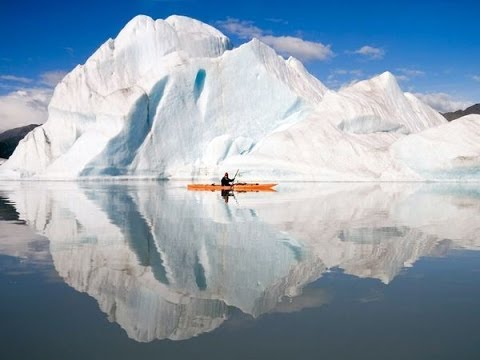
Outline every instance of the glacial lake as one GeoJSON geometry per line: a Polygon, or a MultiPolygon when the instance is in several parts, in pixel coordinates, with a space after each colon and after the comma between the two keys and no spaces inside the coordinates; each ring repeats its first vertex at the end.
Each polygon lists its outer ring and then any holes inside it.
{"type": "Polygon", "coordinates": [[[223,197],[217,192],[189,192],[182,182],[122,182],[118,183],[0,182],[0,359],[409,359],[480,359],[480,184],[368,183],[281,184],[277,192],[241,193],[223,197]]]}

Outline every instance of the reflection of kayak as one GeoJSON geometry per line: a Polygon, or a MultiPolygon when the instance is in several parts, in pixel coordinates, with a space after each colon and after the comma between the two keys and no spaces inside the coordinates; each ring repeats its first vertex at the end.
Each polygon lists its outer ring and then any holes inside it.
{"type": "Polygon", "coordinates": [[[278,184],[274,183],[238,183],[231,186],[224,186],[216,184],[190,184],[187,186],[188,190],[201,191],[229,190],[238,191],[276,191],[272,188],[278,184]]]}

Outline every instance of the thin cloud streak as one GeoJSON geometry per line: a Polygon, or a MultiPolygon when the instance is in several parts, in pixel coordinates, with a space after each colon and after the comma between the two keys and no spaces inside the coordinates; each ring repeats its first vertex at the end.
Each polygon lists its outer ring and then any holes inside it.
{"type": "Polygon", "coordinates": [[[331,71],[329,75],[329,78],[333,78],[337,76],[337,75],[341,76],[350,75],[359,76],[363,76],[363,71],[359,69],[348,70],[346,69],[337,69],[332,71],[331,71]]]}
{"type": "Polygon", "coordinates": [[[369,45],[366,45],[354,51],[353,50],[353,54],[361,55],[369,59],[375,60],[379,60],[384,58],[385,54],[385,50],[381,48],[377,48],[369,45]]]}
{"type": "Polygon", "coordinates": [[[14,82],[26,84],[31,83],[33,80],[29,78],[25,77],[16,76],[14,75],[7,74],[5,75],[0,75],[0,80],[12,82],[14,82]]]}
{"type": "MultiPolygon", "coordinates": [[[[22,89],[22,86],[35,83],[40,87],[44,85],[48,87],[53,87],[57,85],[65,76],[68,72],[61,70],[53,70],[51,71],[47,71],[39,75],[37,80],[30,78],[10,74],[0,75],[0,82],[1,80],[0,86],[3,86],[4,88],[8,88],[17,90],[22,89]]],[[[34,88],[35,84],[30,87],[34,88]]]]}
{"type": "Polygon", "coordinates": [[[252,38],[258,38],[263,37],[264,31],[256,26],[250,21],[246,21],[233,18],[228,18],[225,20],[215,22],[221,29],[229,33],[234,34],[241,39],[248,40],[252,38]]]}
{"type": "Polygon", "coordinates": [[[340,89],[345,88],[352,85],[366,77],[365,76],[364,71],[360,69],[337,69],[330,71],[326,82],[329,87],[333,89],[340,89]]]}
{"type": "Polygon", "coordinates": [[[420,70],[415,69],[401,68],[397,68],[397,71],[410,78],[422,76],[426,75],[425,74],[425,72],[420,70]]]}
{"type": "Polygon", "coordinates": [[[66,71],[58,70],[52,70],[54,71],[49,71],[45,72],[40,75],[40,81],[41,83],[46,85],[52,87],[56,86],[65,76],[67,73],[66,71]]]}
{"type": "Polygon", "coordinates": [[[288,21],[283,19],[277,18],[268,18],[264,20],[274,23],[283,24],[285,25],[288,24],[288,21]]]}
{"type": "Polygon", "coordinates": [[[64,47],[64,49],[68,54],[69,56],[73,57],[75,53],[75,52],[74,48],[70,47],[64,47]]]}

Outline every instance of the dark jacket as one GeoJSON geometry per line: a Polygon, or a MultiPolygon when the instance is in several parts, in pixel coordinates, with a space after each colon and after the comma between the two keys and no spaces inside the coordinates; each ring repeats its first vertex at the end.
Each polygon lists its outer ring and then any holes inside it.
{"type": "Polygon", "coordinates": [[[234,181],[234,179],[230,179],[226,176],[224,176],[221,180],[221,185],[224,186],[229,186],[233,185],[230,183],[234,181]]]}

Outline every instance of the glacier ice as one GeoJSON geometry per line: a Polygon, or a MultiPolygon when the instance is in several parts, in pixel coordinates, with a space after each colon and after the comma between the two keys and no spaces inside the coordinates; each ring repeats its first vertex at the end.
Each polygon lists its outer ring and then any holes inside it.
{"type": "Polygon", "coordinates": [[[146,16],[137,16],[122,29],[116,38],[107,40],[83,65],[79,65],[58,84],[50,103],[48,122],[27,135],[10,159],[0,167],[0,178],[67,179],[110,177],[185,179],[217,179],[225,170],[241,168],[243,175],[251,179],[360,181],[425,180],[478,180],[478,157],[463,145],[461,134],[468,133],[474,143],[476,120],[470,117],[447,125],[443,117],[411,94],[402,92],[393,75],[388,72],[336,91],[329,90],[294,58],[284,59],[256,38],[234,49],[227,37],[211,26],[183,16],[172,16],[164,20],[154,20],[146,16]],[[424,145],[431,131],[446,139],[452,131],[459,135],[448,144],[457,159],[453,167],[449,153],[424,145]],[[421,152],[415,161],[413,147],[421,152]]]}
{"type": "Polygon", "coordinates": [[[426,178],[433,179],[480,180],[480,115],[467,115],[450,123],[439,126],[402,139],[393,144],[390,150],[394,158],[404,163],[426,178]]]}

